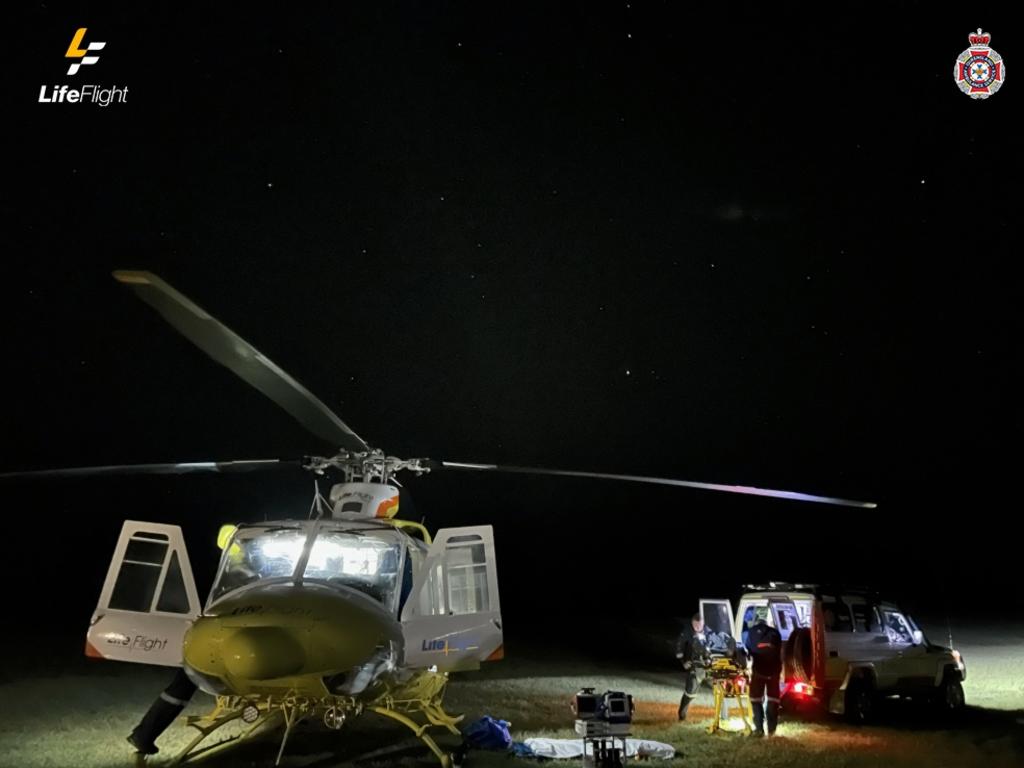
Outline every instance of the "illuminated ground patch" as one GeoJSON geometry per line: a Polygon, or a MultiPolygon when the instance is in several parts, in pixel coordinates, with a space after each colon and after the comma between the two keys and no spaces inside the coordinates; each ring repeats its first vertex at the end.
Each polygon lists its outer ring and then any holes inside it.
{"type": "MultiPolygon", "coordinates": [[[[691,710],[691,723],[677,724],[676,718],[680,679],[673,673],[625,671],[572,660],[513,658],[456,680],[450,688],[449,707],[473,718],[487,713],[510,721],[517,740],[533,736],[572,737],[569,699],[584,684],[630,692],[639,701],[634,735],[673,743],[684,757],[661,765],[741,766],[826,768],[892,766],[984,766],[990,768],[1024,765],[1024,659],[1020,653],[1022,633],[1008,632],[998,638],[989,633],[976,643],[966,636],[959,642],[970,667],[966,690],[969,703],[985,706],[969,710],[962,728],[940,730],[911,705],[891,707],[886,725],[856,729],[833,720],[798,722],[784,716],[779,739],[767,744],[732,735],[709,736],[703,731],[711,714],[709,695],[703,695],[691,710]]],[[[169,678],[168,670],[77,660],[49,674],[35,665],[12,663],[9,657],[0,690],[0,765],[100,768],[131,764],[131,751],[123,739],[169,678]]],[[[337,734],[310,727],[299,730],[286,755],[286,766],[400,765],[429,766],[434,763],[403,729],[368,716],[352,722],[337,734]]],[[[277,742],[270,741],[203,763],[231,768],[271,764],[277,742]]],[[[159,742],[164,752],[151,764],[159,766],[188,739],[188,729],[176,723],[159,742]]],[[[470,765],[510,767],[505,755],[474,754],[470,765]]],[[[210,705],[210,699],[199,694],[188,712],[197,714],[210,705]]]]}

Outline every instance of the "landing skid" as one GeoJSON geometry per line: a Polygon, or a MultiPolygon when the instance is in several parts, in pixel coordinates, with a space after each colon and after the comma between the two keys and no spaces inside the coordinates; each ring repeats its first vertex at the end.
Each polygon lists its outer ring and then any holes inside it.
{"type": "Polygon", "coordinates": [[[399,722],[413,731],[414,735],[424,743],[439,760],[443,768],[451,768],[452,762],[450,753],[444,752],[427,731],[432,727],[443,727],[453,734],[461,736],[460,731],[454,726],[462,720],[463,716],[454,717],[446,713],[439,702],[420,707],[419,712],[423,714],[427,721],[423,724],[418,723],[409,715],[391,708],[374,706],[367,708],[372,712],[399,722]]]}
{"type": "Polygon", "coordinates": [[[430,698],[397,700],[386,696],[366,705],[350,697],[328,696],[317,698],[294,695],[249,697],[219,696],[213,710],[205,715],[187,717],[187,725],[197,730],[197,734],[173,761],[170,765],[190,765],[284,726],[274,765],[280,764],[290,736],[296,725],[304,720],[316,718],[331,730],[339,730],[348,718],[371,712],[400,723],[408,728],[437,758],[443,768],[452,768],[451,754],[442,750],[428,731],[433,727],[443,728],[455,735],[461,735],[457,725],[464,717],[450,715],[443,709],[443,690],[443,684],[430,698]],[[211,739],[220,729],[241,720],[245,725],[241,730],[218,740],[211,739]]]}
{"type": "MultiPolygon", "coordinates": [[[[271,701],[269,697],[265,701],[259,702],[235,697],[219,696],[213,710],[206,715],[186,717],[186,724],[199,732],[189,743],[172,761],[170,765],[179,765],[195,762],[250,740],[262,730],[270,730],[279,725],[283,719],[286,723],[285,710],[289,708],[285,700],[271,701]],[[243,720],[243,713],[249,705],[256,707],[257,718],[248,724],[242,731],[213,742],[208,742],[208,738],[224,727],[236,721],[243,720]]],[[[290,729],[286,728],[286,736],[290,729]]]]}

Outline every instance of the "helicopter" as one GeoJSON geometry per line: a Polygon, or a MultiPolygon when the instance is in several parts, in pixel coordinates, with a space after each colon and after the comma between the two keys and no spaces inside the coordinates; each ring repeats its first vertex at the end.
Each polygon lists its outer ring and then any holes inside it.
{"type": "Polygon", "coordinates": [[[338,448],[332,456],[81,467],[0,474],[0,479],[250,472],[285,466],[301,468],[319,477],[341,475],[325,497],[316,486],[308,518],[222,526],[218,536],[221,558],[206,601],[201,604],[180,526],[125,520],[86,637],[85,652],[88,657],[179,668],[217,703],[209,714],[186,718],[197,733],[175,760],[186,763],[284,726],[276,761],[279,765],[291,733],[301,721],[317,720],[337,731],[349,720],[371,712],[407,726],[446,768],[454,761],[430,733],[440,728],[458,736],[461,717],[450,715],[443,706],[449,675],[504,658],[504,646],[493,528],[488,524],[441,529],[432,534],[422,523],[399,518],[400,475],[452,471],[514,473],[655,484],[865,508],[875,503],[778,490],[644,476],[392,456],[368,444],[310,391],[245,340],[156,275],[145,271],[117,270],[112,275],[200,349],[286,411],[310,433],[338,448]]]}

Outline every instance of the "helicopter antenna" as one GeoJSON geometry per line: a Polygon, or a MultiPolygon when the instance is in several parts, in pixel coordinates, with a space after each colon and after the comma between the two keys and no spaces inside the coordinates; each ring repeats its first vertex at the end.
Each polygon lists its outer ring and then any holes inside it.
{"type": "Polygon", "coordinates": [[[330,505],[320,492],[319,485],[319,478],[314,475],[314,498],[308,516],[309,519],[319,518],[323,517],[330,512],[330,505]]]}

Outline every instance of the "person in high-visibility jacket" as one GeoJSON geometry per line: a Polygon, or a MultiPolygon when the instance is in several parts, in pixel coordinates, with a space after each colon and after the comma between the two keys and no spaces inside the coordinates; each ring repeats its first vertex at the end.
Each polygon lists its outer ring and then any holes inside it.
{"type": "Polygon", "coordinates": [[[752,736],[759,737],[764,736],[764,729],[767,724],[767,736],[773,736],[777,730],[780,698],[780,679],[782,668],[782,639],[777,629],[768,625],[763,615],[748,632],[746,642],[747,651],[752,659],[752,677],[750,687],[750,699],[753,711],[754,729],[752,736]]]}
{"type": "MultiPolygon", "coordinates": [[[[167,729],[186,707],[197,689],[196,685],[188,676],[183,667],[179,668],[169,684],[159,695],[127,738],[128,743],[141,755],[156,755],[159,751],[154,741],[167,729]]],[[[222,550],[227,547],[227,569],[245,569],[247,561],[246,552],[238,542],[232,539],[238,527],[233,525],[223,525],[218,534],[217,545],[222,550]]],[[[249,570],[247,578],[256,576],[249,570]]]]}

